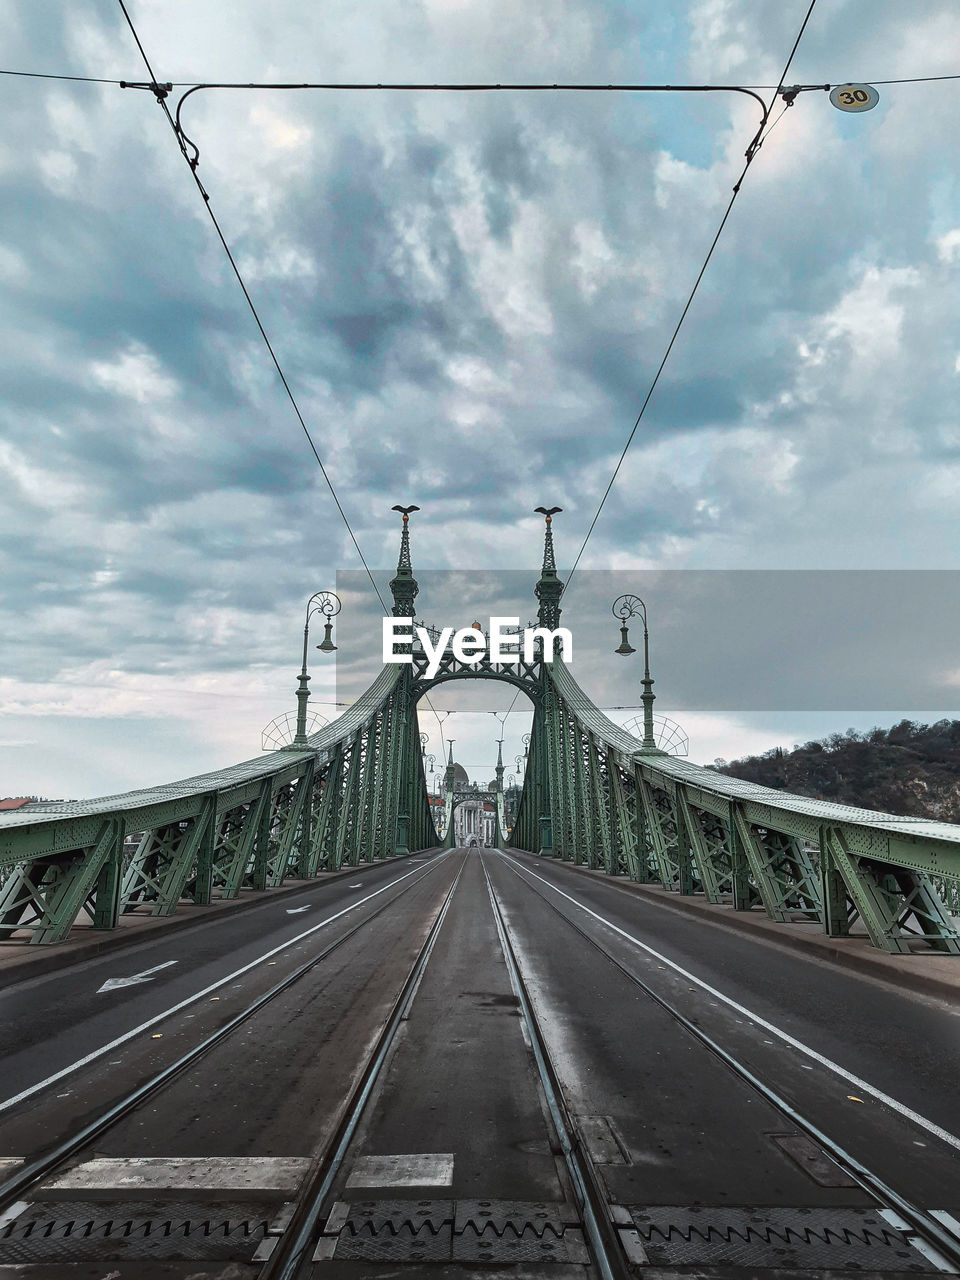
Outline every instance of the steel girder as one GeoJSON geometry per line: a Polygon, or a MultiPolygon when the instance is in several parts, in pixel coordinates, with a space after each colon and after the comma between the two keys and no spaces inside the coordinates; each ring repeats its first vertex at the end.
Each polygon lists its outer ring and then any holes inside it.
{"type": "Polygon", "coordinates": [[[93,801],[32,804],[27,810],[0,815],[0,938],[20,937],[39,944],[62,941],[78,921],[103,929],[116,927],[120,913],[147,910],[156,915],[171,915],[183,900],[206,904],[212,897],[235,898],[244,890],[279,885],[291,876],[310,877],[322,871],[436,845],[437,839],[426,795],[411,682],[399,667],[386,667],[367,692],[340,718],[310,737],[307,748],[276,752],[201,777],[93,801]]]}
{"type": "MultiPolygon", "coordinates": [[[[106,814],[101,820],[95,838],[85,847],[25,861],[10,868],[0,887],[0,939],[7,939],[19,930],[29,930],[32,942],[45,943],[59,942],[65,938],[78,915],[89,904],[92,909],[92,920],[100,927],[105,927],[105,905],[96,902],[98,886],[110,896],[111,904],[115,903],[123,842],[122,824],[106,814]]],[[[115,924],[115,906],[110,913],[115,924]]]]}
{"type": "Polygon", "coordinates": [[[516,846],[545,853],[534,827],[534,765],[547,788],[554,856],[643,881],[659,881],[666,889],[747,910],[760,906],[773,921],[817,920],[828,934],[846,935],[858,922],[875,947],[905,953],[918,943],[946,954],[960,954],[960,826],[830,804],[756,786],[639,746],[638,741],[596,708],[559,659],[542,672],[541,716],[535,715],[527,771],[513,836],[516,846]]]}
{"type": "MultiPolygon", "coordinates": [[[[722,903],[744,911],[760,905],[773,920],[816,919],[830,935],[847,935],[858,925],[880,949],[904,952],[919,944],[947,954],[960,954],[960,827],[834,805],[749,784],[639,746],[636,739],[596,709],[559,658],[509,678],[532,697],[534,714],[524,782],[511,836],[516,846],[722,903]]],[[[35,805],[0,817],[0,938],[21,933],[37,944],[61,941],[80,916],[97,928],[114,928],[120,912],[144,909],[168,916],[183,899],[204,902],[342,867],[436,845],[437,837],[426,791],[415,706],[427,682],[409,667],[391,666],[342,718],[312,736],[306,749],[274,753],[214,774],[99,801],[35,805]]],[[[446,841],[453,837],[452,804],[448,798],[446,841]]],[[[491,669],[483,677],[508,680],[507,673],[491,669]]],[[[440,679],[466,678],[450,667],[440,679]]]]}

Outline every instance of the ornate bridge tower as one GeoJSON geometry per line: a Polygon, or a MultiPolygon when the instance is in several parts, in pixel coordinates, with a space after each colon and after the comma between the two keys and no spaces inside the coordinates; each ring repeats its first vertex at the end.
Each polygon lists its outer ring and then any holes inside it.
{"type": "MultiPolygon", "coordinates": [[[[26,938],[32,945],[60,942],[83,915],[98,929],[114,929],[123,913],[149,906],[155,915],[172,915],[184,899],[199,904],[330,870],[437,846],[438,838],[426,788],[416,706],[428,689],[453,679],[495,679],[527,694],[534,708],[525,775],[510,838],[513,846],[731,905],[735,910],[763,910],[773,921],[815,920],[829,936],[845,936],[859,923],[877,948],[907,954],[919,947],[960,957],[960,826],[830,804],[744,782],[657,751],[603,714],[559,657],[546,661],[544,634],[557,630],[564,585],[557,575],[551,521],[560,508],[537,508],[545,518],[543,562],[535,588],[539,619],[529,660],[493,663],[488,650],[476,664],[464,663],[447,650],[434,671],[419,639],[408,641],[409,663],[386,664],[363,695],[335,721],[290,746],[205,775],[125,794],[74,802],[36,802],[15,813],[0,814],[0,939],[26,938]]],[[[396,507],[403,519],[397,571],[390,584],[394,616],[414,620],[418,589],[411,562],[409,516],[417,507],[396,507]]],[[[448,838],[452,840],[454,807],[471,793],[455,792],[452,750],[446,766],[448,838]]],[[[502,755],[498,755],[495,789],[498,840],[504,837],[502,755]]]]}

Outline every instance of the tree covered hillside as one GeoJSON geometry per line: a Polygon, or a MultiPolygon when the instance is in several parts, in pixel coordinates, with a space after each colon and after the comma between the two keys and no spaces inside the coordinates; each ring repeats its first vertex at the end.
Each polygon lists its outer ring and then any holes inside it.
{"type": "Polygon", "coordinates": [[[718,759],[713,767],[728,775],[814,798],[885,811],[960,823],[960,720],[941,720],[929,726],[905,720],[888,729],[875,728],[862,734],[850,729],[787,751],[780,748],[729,763],[718,759]]]}

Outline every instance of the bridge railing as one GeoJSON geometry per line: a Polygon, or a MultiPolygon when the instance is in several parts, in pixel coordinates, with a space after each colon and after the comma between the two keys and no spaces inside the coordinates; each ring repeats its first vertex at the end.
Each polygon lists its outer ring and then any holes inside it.
{"type": "MultiPolygon", "coordinates": [[[[543,713],[551,792],[552,851],[558,856],[706,899],[745,911],[760,905],[774,921],[815,920],[833,937],[863,930],[875,946],[891,952],[908,952],[922,945],[944,953],[960,954],[960,934],[954,913],[960,900],[960,826],[819,801],[735,779],[669,755],[641,749],[637,739],[606,717],[592,702],[559,658],[551,665],[543,713]]],[[[518,822],[532,847],[529,807],[525,824],[518,822]]]]}
{"type": "MultiPolygon", "coordinates": [[[[0,817],[0,939],[19,937],[37,944],[61,941],[77,921],[87,920],[97,929],[115,928],[122,913],[146,909],[157,915],[173,914],[182,900],[208,904],[213,897],[236,898],[243,889],[280,885],[288,876],[306,877],[350,863],[395,855],[399,785],[386,766],[387,759],[420,760],[410,744],[417,731],[399,695],[403,669],[391,664],[345,713],[310,737],[305,748],[275,751],[224,769],[156,787],[85,801],[34,804],[0,817]]],[[[410,806],[408,844],[413,849],[437,842],[423,786],[424,804],[410,806]]]]}

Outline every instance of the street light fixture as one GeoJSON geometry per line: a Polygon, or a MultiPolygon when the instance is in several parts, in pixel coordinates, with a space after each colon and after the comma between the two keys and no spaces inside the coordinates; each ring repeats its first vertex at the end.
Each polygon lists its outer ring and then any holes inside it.
{"type": "Polygon", "coordinates": [[[342,606],[339,597],[331,591],[321,591],[313,594],[307,602],[303,638],[302,665],[298,679],[297,698],[297,721],[296,734],[293,741],[290,745],[295,748],[309,746],[306,731],[307,704],[310,695],[308,686],[310,678],[307,671],[307,656],[310,618],[317,612],[322,613],[325,620],[324,640],[316,648],[321,651],[327,653],[336,651],[337,646],[332,642],[332,618],[340,612],[342,606]]]}
{"type": "Polygon", "coordinates": [[[655,697],[652,691],[653,681],[650,675],[649,658],[649,638],[646,605],[638,596],[626,594],[617,598],[612,606],[612,614],[620,621],[621,643],[615,652],[625,657],[637,651],[629,644],[627,619],[639,616],[643,622],[644,674],[641,682],[643,689],[641,700],[643,707],[643,729],[642,748],[648,750],[657,750],[657,745],[653,730],[653,704],[655,697]]]}

